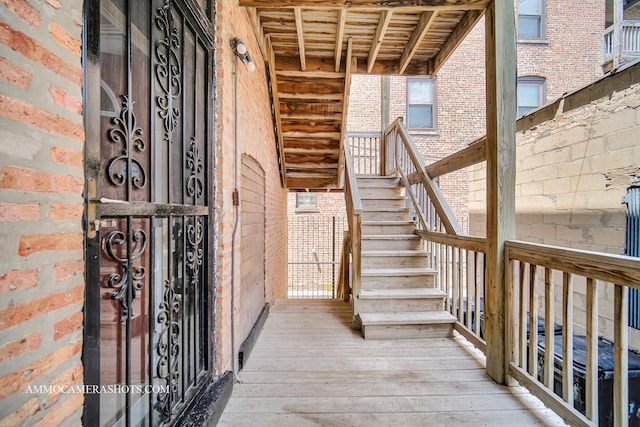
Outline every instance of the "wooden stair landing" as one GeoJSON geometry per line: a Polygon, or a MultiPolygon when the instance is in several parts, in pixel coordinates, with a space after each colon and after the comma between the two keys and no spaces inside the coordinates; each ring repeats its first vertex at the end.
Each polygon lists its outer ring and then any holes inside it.
{"type": "Polygon", "coordinates": [[[363,340],[361,334],[351,328],[352,306],[339,300],[278,300],[274,304],[245,366],[239,373],[240,382],[234,384],[232,395],[218,423],[218,427],[243,427],[250,426],[273,427],[364,426],[376,427],[471,426],[563,426],[562,421],[522,387],[507,387],[496,384],[486,376],[483,355],[462,338],[435,338],[382,341],[363,340]]]}
{"type": "Polygon", "coordinates": [[[420,237],[413,233],[415,222],[409,219],[410,209],[405,206],[402,188],[397,178],[364,176],[358,176],[357,181],[361,194],[363,209],[361,290],[354,301],[354,325],[361,328],[364,339],[385,339],[451,337],[456,318],[443,310],[446,294],[435,286],[436,271],[427,267],[427,253],[422,249],[420,237]]]}

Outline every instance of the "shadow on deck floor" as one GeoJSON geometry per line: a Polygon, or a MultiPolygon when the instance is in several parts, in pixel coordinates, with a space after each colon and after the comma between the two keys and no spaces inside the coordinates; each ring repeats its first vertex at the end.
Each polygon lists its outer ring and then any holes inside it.
{"type": "Polygon", "coordinates": [[[351,305],[338,300],[278,300],[271,309],[271,313],[245,367],[239,374],[241,382],[234,385],[233,393],[217,426],[264,426],[293,427],[316,426],[450,426],[455,425],[496,426],[565,425],[563,421],[523,388],[500,386],[489,379],[484,370],[484,356],[462,338],[375,341],[363,339],[359,331],[351,330],[351,305]]]}

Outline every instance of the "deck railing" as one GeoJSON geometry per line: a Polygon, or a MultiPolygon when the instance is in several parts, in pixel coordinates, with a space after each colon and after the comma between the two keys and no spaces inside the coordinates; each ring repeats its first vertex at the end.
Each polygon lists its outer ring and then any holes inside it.
{"type": "MultiPolygon", "coordinates": [[[[640,357],[629,351],[627,320],[628,292],[630,288],[640,289],[640,262],[637,258],[508,240],[505,246],[507,286],[506,294],[507,358],[511,376],[573,425],[596,425],[627,426],[638,411],[640,402],[629,405],[628,363],[630,356],[640,357]],[[613,352],[614,368],[611,391],[600,391],[599,346],[604,349],[608,345],[613,352]],[[577,379],[582,374],[574,365],[575,355],[583,353],[586,363],[583,386],[577,379]],[[600,330],[613,329],[611,343],[598,336],[600,330]],[[598,316],[603,312],[612,313],[613,325],[605,324],[611,322],[598,316]],[[614,302],[608,304],[599,295],[613,295],[614,302]],[[613,398],[608,411],[601,410],[604,401],[613,398]],[[585,311],[579,310],[573,304],[584,299],[585,311]]],[[[438,285],[446,291],[449,298],[446,308],[459,319],[455,328],[484,352],[486,344],[483,338],[484,297],[485,284],[485,258],[486,242],[484,238],[465,236],[444,224],[456,224],[452,218],[443,219],[449,215],[444,198],[436,199],[431,193],[434,178],[485,161],[485,142],[482,138],[460,151],[431,165],[425,166],[401,122],[397,120],[383,135],[383,173],[401,176],[416,211],[418,226],[416,232],[424,239],[433,268],[438,269],[438,285]]]]}
{"type": "Polygon", "coordinates": [[[381,141],[381,132],[355,132],[347,134],[347,144],[350,149],[353,162],[353,170],[356,175],[380,175],[381,171],[381,151],[380,147],[381,141]]]}
{"type": "Polygon", "coordinates": [[[485,345],[482,330],[482,317],[484,300],[485,238],[462,236],[462,228],[446,201],[444,196],[425,165],[422,157],[400,119],[398,119],[384,132],[382,148],[384,153],[383,169],[386,175],[399,175],[404,183],[406,196],[411,202],[417,221],[416,233],[422,236],[429,259],[428,266],[439,272],[436,281],[437,286],[447,294],[446,309],[458,318],[456,329],[483,350],[485,345]]]}
{"type": "MultiPolygon", "coordinates": [[[[623,56],[626,55],[635,55],[640,56],[640,21],[623,21],[619,38],[620,50],[619,54],[623,56]]],[[[615,46],[617,41],[614,35],[615,26],[611,25],[604,31],[604,61],[606,62],[612,59],[616,52],[615,46]]]]}
{"type": "MultiPolygon", "coordinates": [[[[360,293],[361,263],[361,247],[362,209],[362,203],[356,181],[356,175],[354,169],[353,159],[346,143],[344,149],[345,193],[346,208],[349,230],[351,262],[351,293],[353,298],[357,298],[360,293]]],[[[344,252],[340,263],[348,262],[348,258],[344,252]]],[[[342,265],[341,270],[348,270],[348,266],[342,265]]],[[[356,317],[354,312],[354,321],[356,317]]]]}
{"type": "Polygon", "coordinates": [[[508,308],[506,325],[519,325],[506,332],[511,342],[510,375],[536,395],[549,407],[576,425],[627,425],[631,417],[636,418],[637,404],[629,406],[628,364],[630,354],[628,344],[628,289],[640,287],[640,260],[630,257],[515,241],[506,243],[508,308]],[[613,352],[614,366],[612,395],[599,395],[599,382],[605,379],[599,369],[599,349],[604,350],[610,348],[613,352]],[[599,310],[614,313],[613,342],[603,341],[598,335],[602,326],[599,322],[599,310]],[[578,350],[585,353],[584,389],[574,379],[580,375],[574,368],[574,356],[578,350]],[[579,298],[585,298],[586,311],[579,314],[573,304],[579,298]],[[614,302],[608,306],[598,295],[614,295],[614,302]],[[599,414],[599,402],[607,402],[600,407],[608,411],[599,414]],[[636,408],[630,413],[630,407],[636,408]]]}

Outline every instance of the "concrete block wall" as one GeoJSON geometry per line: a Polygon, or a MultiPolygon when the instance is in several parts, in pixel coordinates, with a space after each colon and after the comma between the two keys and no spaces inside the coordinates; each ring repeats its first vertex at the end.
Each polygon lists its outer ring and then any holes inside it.
{"type": "Polygon", "coordinates": [[[82,0],[70,0],[63,3],[57,0],[35,1],[16,0],[0,2],[0,399],[0,426],[20,425],[55,426],[64,422],[68,425],[80,425],[83,401],[83,393],[61,393],[64,388],[83,385],[83,371],[81,361],[84,288],[83,233],[83,158],[84,130],[82,114],[82,83],[83,75],[81,59],[82,0]],[[37,392],[34,386],[51,386],[50,392],[37,392]]]}
{"type": "MultiPolygon", "coordinates": [[[[231,331],[231,247],[235,216],[232,194],[236,185],[234,169],[236,136],[239,146],[239,155],[247,154],[258,160],[265,173],[265,249],[265,281],[267,302],[286,297],[287,277],[287,192],[282,187],[280,182],[265,66],[245,9],[237,7],[237,3],[231,0],[216,1],[216,102],[215,106],[216,122],[216,225],[217,253],[215,325],[216,343],[216,363],[219,374],[232,368],[231,331]],[[236,36],[244,41],[257,69],[251,73],[243,63],[238,63],[238,93],[234,94],[234,67],[235,59],[230,42],[236,36]],[[235,103],[237,99],[238,105],[238,135],[234,131],[235,103]]],[[[240,253],[240,232],[236,244],[236,320],[238,316],[241,277],[242,253],[240,253]]]]}
{"type": "MultiPolygon", "coordinates": [[[[588,86],[566,99],[521,119],[522,128],[528,122],[534,123],[532,128],[517,132],[516,198],[517,239],[527,241],[614,254],[625,253],[626,207],[621,201],[630,186],[640,185],[640,146],[637,141],[640,124],[640,65],[636,66],[588,86]],[[556,113],[557,105],[568,107],[556,113]],[[551,117],[547,121],[538,117],[551,117]]],[[[470,180],[470,215],[473,235],[484,235],[485,219],[485,172],[483,164],[473,168],[470,180]]],[[[600,334],[610,339],[613,334],[613,293],[609,284],[600,286],[600,334]]],[[[640,331],[630,328],[630,341],[636,348],[640,348],[640,331]]],[[[585,312],[585,299],[579,296],[575,301],[577,311],[585,312]]],[[[583,330],[584,323],[576,320],[577,331],[583,330]]]]}

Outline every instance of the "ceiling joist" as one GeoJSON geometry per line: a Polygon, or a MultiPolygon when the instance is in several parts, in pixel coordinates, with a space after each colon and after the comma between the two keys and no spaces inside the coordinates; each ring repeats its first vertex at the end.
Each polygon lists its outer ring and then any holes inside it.
{"type": "Polygon", "coordinates": [[[335,72],[339,72],[341,63],[342,49],[347,11],[346,9],[341,9],[339,13],[339,17],[336,32],[335,60],[335,72]]]}
{"type": "Polygon", "coordinates": [[[410,62],[413,58],[420,44],[431,27],[437,16],[436,12],[429,11],[421,13],[420,19],[409,40],[405,48],[399,61],[399,73],[403,75],[410,62]]]}
{"type": "Polygon", "coordinates": [[[438,53],[432,61],[432,71],[435,75],[453,53],[468,34],[473,29],[477,23],[484,15],[484,10],[471,10],[466,12],[463,18],[453,31],[438,53]]]}
{"type": "Polygon", "coordinates": [[[272,92],[274,125],[279,156],[279,164],[283,185],[289,189],[338,190],[343,184],[344,150],[352,75],[357,74],[432,76],[442,66],[483,15],[490,0],[238,0],[240,5],[247,7],[247,16],[256,36],[261,52],[250,52],[256,62],[261,54],[266,63],[272,92]]]}
{"type": "Polygon", "coordinates": [[[306,8],[361,9],[371,8],[375,9],[394,8],[422,8],[426,10],[462,10],[485,9],[488,2],[487,0],[239,0],[239,5],[245,7],[293,8],[300,7],[306,8]]]}
{"type": "Polygon", "coordinates": [[[296,28],[298,44],[299,53],[300,61],[300,67],[302,71],[306,71],[306,55],[305,50],[304,31],[302,14],[302,10],[300,7],[296,7],[294,10],[296,28]]]}
{"type": "Polygon", "coordinates": [[[393,10],[384,10],[381,15],[381,16],[371,47],[368,57],[367,68],[367,72],[370,73],[373,69],[380,48],[383,42],[385,34],[387,30],[390,21],[393,14],[393,10]]]}

